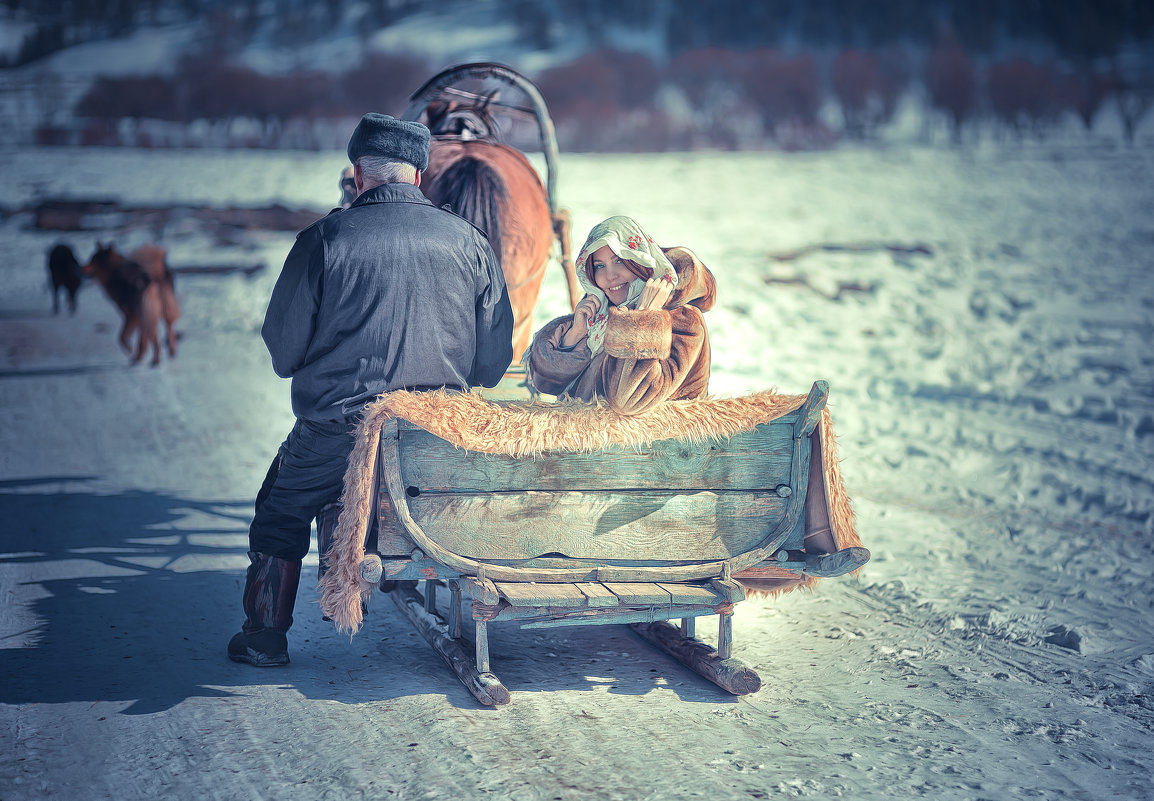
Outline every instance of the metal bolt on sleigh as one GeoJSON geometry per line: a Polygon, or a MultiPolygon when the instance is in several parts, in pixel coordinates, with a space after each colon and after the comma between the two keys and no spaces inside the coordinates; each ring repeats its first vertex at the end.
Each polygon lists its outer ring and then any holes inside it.
{"type": "MultiPolygon", "coordinates": [[[[759,675],[733,655],[732,614],[747,592],[782,592],[855,571],[868,562],[839,470],[826,382],[818,380],[807,396],[762,392],[742,397],[669,401],[639,415],[623,416],[600,404],[497,399],[478,393],[392,391],[367,407],[349,463],[341,502],[326,509],[318,519],[323,613],[342,631],[357,632],[374,589],[380,586],[482,705],[504,705],[511,696],[490,667],[488,623],[508,620],[527,628],[627,623],[639,636],[732,694],[745,695],[760,689],[759,675]],[[695,637],[695,618],[716,615],[719,625],[716,649],[695,637]]],[[[512,71],[498,65],[464,65],[437,76],[413,97],[412,119],[460,76],[507,78],[512,71]]],[[[534,90],[533,115],[540,123],[553,191],[556,146],[543,102],[534,90]]],[[[451,91],[453,98],[475,104],[490,105],[492,96],[451,91]]]]}

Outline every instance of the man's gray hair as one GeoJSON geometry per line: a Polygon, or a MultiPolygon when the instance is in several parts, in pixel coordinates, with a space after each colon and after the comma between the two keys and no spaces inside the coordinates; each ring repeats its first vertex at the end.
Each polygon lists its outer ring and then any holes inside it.
{"type": "Polygon", "coordinates": [[[362,156],[357,163],[360,167],[366,188],[386,183],[402,182],[407,183],[415,183],[417,171],[415,166],[404,161],[385,157],[373,156],[362,156]]]}

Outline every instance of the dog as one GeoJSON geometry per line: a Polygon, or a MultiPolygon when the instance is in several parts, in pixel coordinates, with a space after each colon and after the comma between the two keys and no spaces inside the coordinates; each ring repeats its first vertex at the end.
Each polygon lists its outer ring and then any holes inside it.
{"type": "Polygon", "coordinates": [[[118,338],[122,348],[133,355],[133,363],[140,363],[148,349],[152,349],[151,366],[159,365],[160,347],[158,333],[159,320],[163,317],[167,327],[167,347],[170,357],[175,357],[177,336],[174,325],[181,312],[175,296],[173,275],[167,266],[165,250],[157,245],[145,245],[126,257],[117,252],[112,244],[104,245],[98,242],[96,250],[82,271],[96,280],[123,315],[124,321],[118,338]],[[131,339],[135,332],[137,337],[134,349],[131,339]]]}
{"type": "Polygon", "coordinates": [[[65,244],[61,243],[54,246],[48,253],[47,264],[50,279],[53,298],[53,314],[60,314],[60,290],[64,289],[67,294],[67,301],[70,314],[76,314],[76,297],[84,276],[80,265],[71,247],[65,244]]]}

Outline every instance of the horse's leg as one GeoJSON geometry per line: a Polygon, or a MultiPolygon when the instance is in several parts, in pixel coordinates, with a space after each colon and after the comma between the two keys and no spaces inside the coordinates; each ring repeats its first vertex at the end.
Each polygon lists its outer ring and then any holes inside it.
{"type": "Polygon", "coordinates": [[[168,352],[171,357],[175,357],[177,350],[177,336],[174,325],[179,317],[179,309],[173,287],[169,284],[165,284],[162,289],[162,304],[167,333],[166,340],[168,352]]]}
{"type": "Polygon", "coordinates": [[[146,337],[138,319],[133,319],[132,323],[126,322],[125,331],[130,333],[125,335],[127,339],[132,333],[136,333],[136,344],[132,358],[132,363],[137,364],[141,362],[144,356],[146,348],[146,337]]]}
{"type": "MultiPolygon", "coordinates": [[[[118,340],[123,350],[130,354],[134,351],[130,342],[130,338],[136,327],[135,318],[135,313],[131,310],[126,309],[124,312],[124,321],[119,335],[118,340]]],[[[139,361],[140,357],[138,352],[133,361],[139,361]]]]}
{"type": "Polygon", "coordinates": [[[152,358],[150,362],[150,366],[155,367],[159,365],[160,359],[160,351],[159,340],[154,326],[150,331],[147,325],[141,325],[139,332],[138,349],[135,361],[139,362],[147,350],[151,348],[152,354],[152,358]]]}
{"type": "Polygon", "coordinates": [[[68,294],[68,302],[70,314],[75,314],[77,307],[77,302],[76,300],[80,285],[79,280],[71,279],[65,284],[68,294]]]}
{"type": "Polygon", "coordinates": [[[141,329],[141,339],[142,347],[147,346],[151,347],[153,355],[151,366],[156,367],[160,361],[160,345],[158,331],[161,306],[160,288],[153,282],[146,288],[142,300],[141,329]]]}

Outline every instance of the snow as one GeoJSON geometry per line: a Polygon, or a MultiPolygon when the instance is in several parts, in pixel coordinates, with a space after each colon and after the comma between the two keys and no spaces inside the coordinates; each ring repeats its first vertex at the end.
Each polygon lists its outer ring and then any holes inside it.
{"type": "Polygon", "coordinates": [[[0,19],[0,58],[13,59],[18,56],[26,38],[35,29],[32,23],[7,18],[4,14],[0,19]]]}
{"type": "MultiPolygon", "coordinates": [[[[659,243],[690,245],[719,278],[719,305],[708,314],[717,395],[774,387],[803,393],[816,378],[828,379],[844,474],[872,560],[858,579],[826,579],[814,591],[738,604],[734,653],[762,674],[763,690],[735,700],[616,626],[523,631],[504,623],[491,626],[492,667],[514,694],[509,708],[482,710],[384,596],[375,597],[366,628],[350,641],[319,619],[311,555],[298,599],[289,668],[262,671],[227,661],[224,644],[238,627],[250,505],[273,453],[291,424],[286,382],[274,377],[258,333],[264,307],[292,234],[262,233],[221,244],[188,221],[149,231],[38,232],[25,212],[0,220],[6,249],[0,317],[0,596],[0,798],[8,799],[259,798],[719,798],[1148,799],[1154,762],[1154,639],[1151,635],[1154,424],[1154,281],[1151,276],[1154,150],[1071,142],[1024,146],[989,144],[957,150],[908,146],[796,154],[562,155],[559,200],[573,212],[575,248],[593,223],[616,212],[636,215],[659,243]],[[115,344],[118,316],[94,286],[82,290],[77,316],[52,317],[42,264],[51,243],[69,241],[82,256],[112,234],[127,247],[159,234],[174,265],[262,260],[269,268],[258,275],[179,275],[181,353],[156,369],[129,366],[115,344]],[[855,246],[778,260],[770,256],[822,245],[855,246]]],[[[117,197],[128,203],[282,204],[328,210],[344,154],[40,149],[0,151],[6,209],[49,195],[117,197]]],[[[565,283],[552,266],[537,308],[537,325],[565,310],[565,283]]]]}
{"type": "Polygon", "coordinates": [[[18,69],[16,73],[33,74],[47,73],[65,79],[90,79],[95,75],[111,77],[161,75],[172,73],[178,61],[173,54],[189,51],[201,36],[195,26],[185,24],[137,29],[126,36],[108,40],[86,42],[66,48],[24,67],[18,69]]]}

